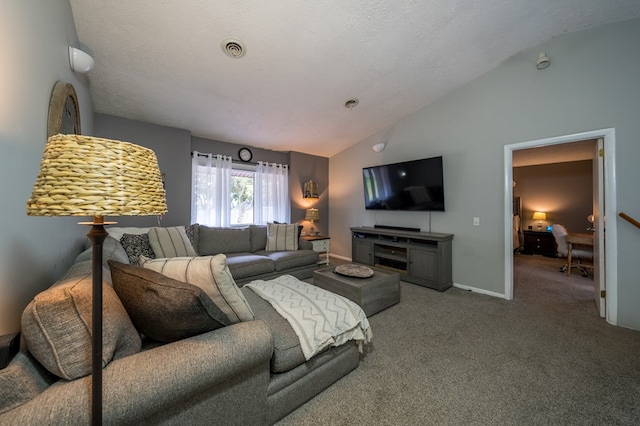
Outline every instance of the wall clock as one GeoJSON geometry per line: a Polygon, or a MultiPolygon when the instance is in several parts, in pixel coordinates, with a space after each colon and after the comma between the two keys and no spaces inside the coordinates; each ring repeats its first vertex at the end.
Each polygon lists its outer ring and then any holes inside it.
{"type": "Polygon", "coordinates": [[[59,81],[54,86],[50,100],[48,116],[47,133],[47,137],[60,133],[65,134],[81,134],[80,121],[80,112],[78,100],[76,92],[72,84],[59,81]]]}
{"type": "Polygon", "coordinates": [[[239,157],[242,161],[247,162],[249,162],[252,158],[252,153],[250,149],[246,148],[241,148],[239,151],[239,157]]]}

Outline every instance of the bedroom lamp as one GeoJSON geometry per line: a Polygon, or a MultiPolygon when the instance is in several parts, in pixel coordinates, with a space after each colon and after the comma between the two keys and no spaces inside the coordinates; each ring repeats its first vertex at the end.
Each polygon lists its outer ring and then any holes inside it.
{"type": "Polygon", "coordinates": [[[540,230],[542,229],[542,221],[545,220],[546,220],[546,213],[544,212],[534,212],[532,219],[538,221],[537,227],[539,231],[540,230]]]}
{"type": "Polygon", "coordinates": [[[315,236],[315,231],[313,225],[314,221],[318,221],[320,218],[318,209],[314,208],[310,208],[306,210],[305,215],[305,220],[309,220],[312,224],[311,228],[311,234],[315,236]]]}
{"type": "Polygon", "coordinates": [[[102,246],[107,234],[103,225],[116,223],[104,221],[105,216],[161,215],[167,212],[164,190],[155,154],[152,150],[131,143],[79,135],[68,135],[58,134],[50,137],[45,147],[38,176],[34,185],[32,194],[27,203],[27,214],[31,216],[92,216],[92,222],[79,222],[92,227],[86,236],[92,241],[92,343],[91,418],[94,425],[102,423],[102,246]]]}

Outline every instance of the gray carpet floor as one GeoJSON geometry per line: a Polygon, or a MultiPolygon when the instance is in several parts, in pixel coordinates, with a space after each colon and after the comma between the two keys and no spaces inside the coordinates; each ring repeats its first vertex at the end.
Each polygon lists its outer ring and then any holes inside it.
{"type": "Polygon", "coordinates": [[[568,277],[557,271],[563,260],[534,256],[516,255],[514,270],[514,300],[510,301],[453,288],[442,293],[408,283],[401,283],[401,303],[372,316],[370,320],[374,336],[357,369],[278,423],[282,425],[599,425],[640,425],[640,332],[609,325],[597,313],[593,296],[593,281],[578,274],[568,277]]]}

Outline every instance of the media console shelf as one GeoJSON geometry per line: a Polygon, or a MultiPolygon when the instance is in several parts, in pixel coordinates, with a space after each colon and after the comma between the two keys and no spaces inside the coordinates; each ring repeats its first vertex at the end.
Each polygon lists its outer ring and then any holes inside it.
{"type": "Polygon", "coordinates": [[[402,280],[441,291],[445,290],[452,286],[452,244],[453,234],[432,233],[368,227],[352,227],[352,261],[358,263],[390,269],[400,273],[402,280]]]}

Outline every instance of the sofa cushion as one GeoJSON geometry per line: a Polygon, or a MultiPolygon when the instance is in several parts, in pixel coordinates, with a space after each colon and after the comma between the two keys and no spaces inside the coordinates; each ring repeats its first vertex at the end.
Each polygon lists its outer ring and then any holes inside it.
{"type": "Polygon", "coordinates": [[[243,287],[241,290],[250,304],[255,315],[255,318],[266,322],[273,336],[274,348],[273,354],[271,358],[271,372],[280,373],[288,371],[306,362],[305,357],[300,344],[300,341],[294,330],[285,318],[280,315],[269,303],[260,297],[249,288],[243,287]]]}
{"type": "Polygon", "coordinates": [[[211,227],[200,225],[199,232],[198,253],[202,256],[234,253],[249,252],[251,247],[250,240],[251,233],[249,228],[223,228],[211,227]]]}
{"type": "MultiPolygon", "coordinates": [[[[128,234],[126,233],[121,236],[120,242],[128,257],[129,263],[133,265],[138,265],[139,263],[140,256],[144,256],[148,258],[156,258],[155,253],[150,243],[149,236],[148,234],[128,234]]],[[[116,259],[112,259],[115,260],[120,260],[116,259]]]]}
{"type": "Polygon", "coordinates": [[[269,223],[267,226],[268,230],[267,235],[267,242],[265,250],[269,252],[288,250],[298,250],[298,224],[283,224],[269,223]]]}
{"type": "MultiPolygon", "coordinates": [[[[123,262],[126,262],[128,258],[126,253],[123,247],[118,240],[109,234],[104,240],[102,249],[103,255],[103,264],[112,259],[123,262]]],[[[85,251],[84,251],[77,256],[74,263],[77,263],[92,260],[93,253],[91,243],[85,251]]]]}
{"type": "MultiPolygon", "coordinates": [[[[91,336],[92,318],[92,274],[91,261],[74,264],[63,278],[50,288],[36,295],[22,313],[22,332],[30,352],[48,371],[64,379],[71,380],[90,374],[92,367],[92,340],[91,336]]],[[[126,311],[111,285],[105,282],[110,275],[108,270],[103,271],[103,366],[116,359],[139,352],[141,347],[140,335],[133,325],[126,311]]]]}
{"type": "Polygon", "coordinates": [[[58,379],[45,370],[27,351],[20,351],[5,369],[0,369],[0,414],[10,410],[23,404],[35,397],[47,388],[58,379]]]}
{"type": "Polygon", "coordinates": [[[254,316],[249,305],[237,286],[226,263],[226,255],[220,254],[215,256],[185,257],[179,257],[166,259],[147,259],[142,256],[140,265],[145,268],[153,270],[174,279],[200,287],[229,319],[233,323],[253,320],[254,316]]]}
{"type": "Polygon", "coordinates": [[[263,250],[266,248],[267,238],[267,226],[263,225],[249,225],[250,233],[250,251],[255,252],[259,250],[263,250]]]}
{"type": "Polygon", "coordinates": [[[151,246],[157,258],[166,258],[192,256],[196,256],[197,254],[186,234],[184,226],[177,226],[173,227],[153,227],[148,233],[151,246]]]}
{"type": "Polygon", "coordinates": [[[249,253],[235,253],[227,255],[227,264],[234,278],[237,279],[269,273],[275,271],[275,265],[274,261],[266,256],[249,253]]]}
{"type": "MultiPolygon", "coordinates": [[[[289,269],[305,266],[319,262],[319,253],[312,250],[296,250],[292,251],[264,252],[264,254],[274,262],[275,271],[285,271],[289,269]]],[[[255,253],[260,255],[260,252],[255,253]]]]}
{"type": "Polygon", "coordinates": [[[196,286],[176,280],[149,269],[129,265],[113,261],[109,262],[114,288],[130,316],[133,323],[139,332],[152,339],[163,342],[172,342],[213,330],[231,324],[229,318],[216,306],[202,289],[196,286]]]}

